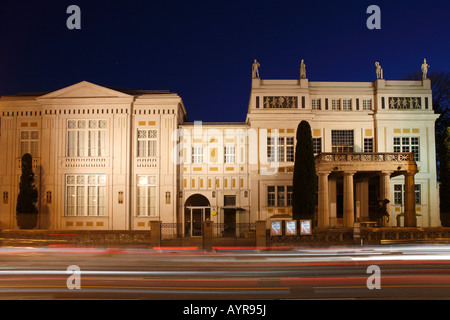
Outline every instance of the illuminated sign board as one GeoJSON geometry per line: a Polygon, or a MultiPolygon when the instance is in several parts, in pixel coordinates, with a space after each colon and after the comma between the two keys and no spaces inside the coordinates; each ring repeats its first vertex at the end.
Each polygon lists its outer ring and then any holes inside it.
{"type": "Polygon", "coordinates": [[[311,235],[312,233],[311,224],[311,220],[300,220],[300,234],[303,235],[311,235]]]}
{"type": "Polygon", "coordinates": [[[282,228],[281,221],[272,221],[271,224],[271,235],[274,236],[281,236],[282,234],[282,228]]]}
{"type": "Polygon", "coordinates": [[[285,220],[285,230],[286,235],[296,235],[297,233],[297,221],[295,220],[290,220],[292,221],[287,220],[286,222],[285,220]]]}

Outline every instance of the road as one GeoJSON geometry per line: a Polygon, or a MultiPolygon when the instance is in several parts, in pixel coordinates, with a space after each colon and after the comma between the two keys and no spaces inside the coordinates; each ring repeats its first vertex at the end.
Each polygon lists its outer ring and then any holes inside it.
{"type": "Polygon", "coordinates": [[[210,253],[193,248],[100,248],[57,246],[27,247],[0,247],[0,299],[113,299],[190,300],[323,299],[448,299],[450,295],[450,245],[403,245],[399,246],[381,246],[318,248],[271,248],[267,249],[239,248],[217,248],[210,253]]]}

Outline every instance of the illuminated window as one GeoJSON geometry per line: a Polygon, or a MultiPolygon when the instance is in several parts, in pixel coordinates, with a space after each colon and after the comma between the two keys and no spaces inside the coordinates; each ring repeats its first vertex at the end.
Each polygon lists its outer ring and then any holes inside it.
{"type": "Polygon", "coordinates": [[[137,175],[137,216],[157,216],[156,206],[157,202],[157,197],[156,193],[157,189],[156,176],[154,175],[137,175]]]}
{"type": "Polygon", "coordinates": [[[67,125],[67,150],[66,152],[68,157],[100,157],[105,156],[106,130],[106,120],[68,120],[67,125]]]}
{"type": "Polygon", "coordinates": [[[267,137],[267,162],[273,162],[277,161],[280,162],[294,162],[294,137],[267,137]]]}
{"type": "Polygon", "coordinates": [[[195,164],[202,164],[203,162],[203,147],[201,146],[196,146],[192,147],[192,163],[195,164]]]}
{"type": "Polygon", "coordinates": [[[137,135],[137,156],[140,157],[157,157],[157,130],[138,130],[137,135]]]}
{"type": "Polygon", "coordinates": [[[66,175],[66,216],[102,216],[106,215],[106,175],[66,175]]]}
{"type": "Polygon", "coordinates": [[[419,142],[419,137],[394,137],[393,140],[393,146],[394,152],[414,152],[414,160],[416,161],[420,161],[419,142]]]}
{"type": "Polygon", "coordinates": [[[20,156],[22,156],[26,153],[30,153],[33,158],[38,157],[39,143],[39,131],[33,131],[21,130],[20,135],[20,152],[21,152],[20,156]]]}
{"type": "Polygon", "coordinates": [[[225,146],[224,149],[224,163],[229,164],[235,163],[235,147],[233,146],[225,146]]]}

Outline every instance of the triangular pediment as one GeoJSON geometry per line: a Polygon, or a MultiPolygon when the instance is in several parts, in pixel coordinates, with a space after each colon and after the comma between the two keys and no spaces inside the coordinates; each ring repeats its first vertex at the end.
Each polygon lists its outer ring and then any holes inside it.
{"type": "Polygon", "coordinates": [[[83,81],[78,83],[64,88],[44,95],[37,99],[59,99],[96,98],[128,98],[132,96],[124,93],[91,83],[86,81],[83,81]]]}

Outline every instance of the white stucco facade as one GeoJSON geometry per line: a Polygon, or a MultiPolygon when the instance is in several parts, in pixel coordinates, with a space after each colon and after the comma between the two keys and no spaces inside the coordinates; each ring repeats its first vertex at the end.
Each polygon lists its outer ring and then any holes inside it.
{"type": "Polygon", "coordinates": [[[362,168],[338,159],[330,168],[318,162],[317,169],[323,184],[317,214],[319,226],[328,227],[346,226],[356,219],[368,216],[371,202],[382,197],[389,198],[391,219],[386,225],[404,225],[405,196],[405,174],[414,171],[414,209],[418,226],[439,226],[439,203],[436,170],[434,123],[437,117],[432,108],[432,95],[430,81],[394,81],[378,79],[373,82],[310,82],[306,78],[290,80],[266,80],[254,77],[252,81],[247,117],[242,123],[190,123],[182,100],[176,93],[108,88],[84,81],[51,93],[5,96],[0,99],[1,132],[0,183],[3,200],[0,206],[0,228],[17,229],[15,210],[20,172],[20,159],[24,152],[32,153],[39,192],[39,229],[148,230],[150,220],[179,225],[185,237],[198,235],[199,222],[205,219],[228,224],[247,223],[292,215],[291,192],[296,130],[300,121],[307,120],[311,126],[315,149],[318,154],[351,154],[353,159],[361,159],[352,155],[370,154],[403,154],[414,151],[414,161],[394,163],[390,155],[389,166],[369,161],[362,168]],[[345,190],[352,190],[352,199],[345,196],[345,190]]]}

